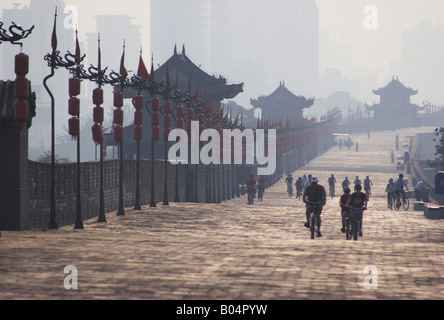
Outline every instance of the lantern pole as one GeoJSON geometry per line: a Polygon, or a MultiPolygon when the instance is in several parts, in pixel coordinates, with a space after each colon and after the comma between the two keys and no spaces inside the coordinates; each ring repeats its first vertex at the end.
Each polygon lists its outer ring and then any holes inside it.
{"type": "Polygon", "coordinates": [[[69,68],[75,66],[76,62],[67,58],[74,56],[70,54],[65,55],[66,60],[60,57],[60,53],[57,49],[56,20],[57,22],[57,6],[55,9],[53,30],[51,42],[52,52],[45,55],[44,58],[50,68],[50,74],[45,77],[43,81],[43,85],[50,97],[51,103],[51,175],[50,208],[50,219],[48,229],[58,229],[58,224],[56,210],[55,193],[55,99],[51,91],[48,86],[47,81],[55,75],[55,70],[59,67],[69,68]]]}

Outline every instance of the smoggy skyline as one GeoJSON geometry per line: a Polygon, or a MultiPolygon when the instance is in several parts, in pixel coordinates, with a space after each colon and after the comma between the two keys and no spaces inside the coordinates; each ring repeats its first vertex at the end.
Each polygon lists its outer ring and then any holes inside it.
{"type": "MultiPolygon", "coordinates": [[[[411,0],[374,0],[370,2],[366,0],[315,0],[319,10],[319,29],[321,34],[327,32],[330,39],[339,43],[348,45],[351,51],[351,59],[348,63],[350,68],[357,67],[365,67],[378,72],[378,85],[385,85],[394,74],[397,69],[392,66],[401,63],[403,68],[409,68],[403,64],[402,44],[403,32],[413,30],[418,26],[421,21],[431,21],[432,27],[440,24],[444,26],[444,2],[440,0],[427,0],[423,1],[411,0]],[[364,9],[370,5],[377,9],[378,24],[376,29],[365,29],[364,22],[369,15],[364,13],[364,9]]],[[[117,1],[106,1],[100,0],[92,1],[71,0],[64,3],[76,7],[78,11],[78,25],[80,41],[86,41],[86,33],[101,32],[96,29],[95,15],[124,14],[133,18],[132,23],[140,26],[142,44],[144,51],[145,59],[149,60],[151,56],[150,39],[149,0],[127,0],[124,5],[117,1]]],[[[323,53],[321,44],[319,77],[322,78],[325,68],[336,68],[342,71],[343,75],[350,77],[356,76],[352,72],[342,67],[340,63],[343,53],[330,50],[328,54],[328,62],[322,65],[323,53]]],[[[3,0],[0,6],[0,10],[13,8],[13,3],[21,3],[27,6],[31,1],[3,0]]],[[[424,83],[413,83],[411,79],[406,79],[405,84],[419,90],[420,94],[428,84],[424,83]]],[[[269,94],[277,87],[278,83],[271,83],[269,89],[263,94],[269,94]]],[[[433,97],[434,101],[441,97],[440,103],[444,103],[442,90],[433,97]]],[[[201,66],[206,70],[217,74],[218,70],[210,70],[211,66],[201,66]]],[[[129,68],[135,68],[138,61],[128,62],[129,68]]],[[[243,80],[230,77],[230,82],[238,82],[243,80]]],[[[120,49],[122,40],[118,39],[115,44],[120,49]]],[[[161,64],[165,61],[156,61],[156,52],[153,53],[156,64],[161,64]]],[[[369,96],[373,95],[371,90],[376,88],[368,88],[369,96]]],[[[26,21],[15,21],[26,26],[26,21]]],[[[192,59],[194,53],[187,51],[192,59]]],[[[290,88],[297,93],[298,88],[290,88]]],[[[7,26],[10,21],[3,21],[7,26]]],[[[48,49],[50,36],[48,34],[48,49]]],[[[409,73],[405,69],[402,73],[409,73]]]]}

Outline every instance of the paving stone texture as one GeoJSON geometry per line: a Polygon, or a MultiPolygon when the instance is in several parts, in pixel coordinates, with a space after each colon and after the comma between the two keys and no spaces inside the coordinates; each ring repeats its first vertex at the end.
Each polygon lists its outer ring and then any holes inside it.
{"type": "MultiPolygon", "coordinates": [[[[304,227],[305,217],[303,202],[287,196],[285,183],[281,181],[266,191],[263,202],[248,206],[245,196],[219,204],[171,203],[169,207],[159,203],[155,209],[144,205],[142,212],[127,208],[125,216],[118,217],[114,211],[107,214],[107,223],[97,223],[95,219],[86,221],[84,230],[74,230],[72,225],[55,230],[36,230],[16,232],[4,232],[0,242],[0,299],[147,299],[180,300],[257,299],[261,300],[328,299],[444,299],[444,220],[427,220],[421,212],[415,212],[411,204],[409,211],[391,211],[387,209],[385,187],[389,177],[396,178],[399,173],[390,162],[390,150],[395,149],[395,134],[399,134],[401,143],[409,143],[407,136],[419,132],[430,132],[435,128],[416,128],[372,133],[369,139],[366,133],[352,135],[353,140],[359,142],[359,151],[335,147],[294,173],[295,178],[309,173],[317,176],[327,190],[327,178],[333,173],[337,179],[336,191],[345,176],[352,180],[357,175],[363,180],[367,174],[374,183],[368,208],[364,218],[363,237],[356,241],[346,241],[340,230],[339,198],[329,199],[323,213],[322,238],[309,239],[309,231],[304,227]],[[78,289],[66,290],[64,284],[65,277],[74,275],[63,271],[68,264],[77,267],[78,289]],[[371,274],[365,266],[375,266],[371,274]],[[366,283],[373,287],[368,290],[366,283]]],[[[404,147],[396,153],[403,154],[404,147]]]]}

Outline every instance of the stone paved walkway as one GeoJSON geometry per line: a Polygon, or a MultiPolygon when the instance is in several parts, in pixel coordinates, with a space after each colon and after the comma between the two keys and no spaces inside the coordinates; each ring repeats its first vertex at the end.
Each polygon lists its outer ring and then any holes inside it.
{"type": "MultiPolygon", "coordinates": [[[[4,231],[0,243],[0,299],[272,299],[444,299],[444,221],[427,220],[422,213],[411,210],[397,212],[387,210],[384,190],[388,178],[397,176],[396,168],[390,164],[390,150],[394,148],[395,131],[372,133],[370,140],[366,134],[351,136],[360,146],[359,151],[334,148],[295,173],[296,177],[306,173],[316,175],[325,187],[329,176],[334,172],[339,184],[346,175],[351,179],[357,175],[363,180],[368,174],[375,185],[364,220],[364,237],[356,241],[346,241],[340,230],[340,216],[337,198],[328,201],[323,213],[323,237],[310,241],[308,231],[303,225],[305,217],[302,202],[288,197],[283,181],[266,190],[263,202],[247,207],[245,197],[218,204],[171,203],[167,208],[160,203],[156,208],[145,207],[137,212],[128,207],[125,217],[117,217],[115,211],[107,214],[108,223],[100,224],[94,219],[85,222],[85,230],[74,230],[71,225],[58,230],[11,232],[4,231]],[[78,290],[67,290],[64,286],[64,268],[69,265],[76,266],[78,273],[78,290]],[[365,266],[377,267],[377,289],[366,289],[363,284],[370,272],[364,272],[365,266]]],[[[405,136],[426,128],[398,130],[402,142],[409,142],[405,136]]]]}

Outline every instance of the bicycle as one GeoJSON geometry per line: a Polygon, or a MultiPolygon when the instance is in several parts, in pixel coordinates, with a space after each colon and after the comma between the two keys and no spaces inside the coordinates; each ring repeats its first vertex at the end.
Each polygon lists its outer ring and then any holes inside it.
{"type": "Polygon", "coordinates": [[[369,200],[371,194],[371,190],[370,189],[366,189],[365,192],[367,199],[369,200]]]}
{"type": "Polygon", "coordinates": [[[332,186],[330,186],[329,189],[329,193],[331,197],[332,200],[335,196],[335,189],[334,185],[332,186]]]}
{"type": "Polygon", "coordinates": [[[290,199],[293,195],[293,189],[291,184],[287,184],[287,191],[289,195],[290,199]]]}
{"type": "Polygon", "coordinates": [[[317,207],[323,205],[319,202],[315,202],[307,201],[308,202],[306,203],[311,205],[310,214],[310,238],[313,239],[314,239],[315,235],[315,231],[319,231],[317,228],[317,215],[314,213],[317,207]]]}
{"type": "Polygon", "coordinates": [[[346,240],[350,240],[353,238],[354,241],[358,241],[359,231],[362,227],[362,223],[363,211],[367,209],[363,207],[358,208],[352,207],[348,206],[350,207],[347,207],[348,211],[348,214],[345,219],[345,230],[346,240]]]}
{"type": "Polygon", "coordinates": [[[254,187],[248,187],[248,200],[247,204],[249,205],[253,205],[254,203],[254,199],[256,191],[256,188],[254,187]]]}
{"type": "Polygon", "coordinates": [[[395,211],[399,211],[402,205],[405,211],[408,211],[409,207],[409,200],[405,194],[406,193],[398,194],[400,193],[395,193],[393,194],[394,200],[393,199],[395,211]],[[402,200],[400,199],[402,198],[402,200]],[[401,196],[402,194],[402,197],[401,196]]]}

